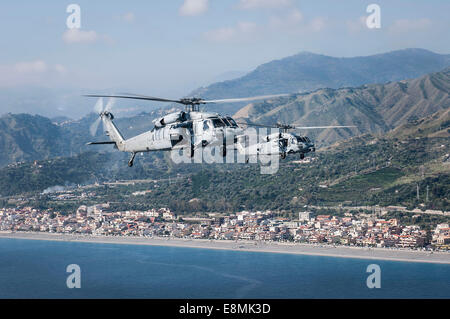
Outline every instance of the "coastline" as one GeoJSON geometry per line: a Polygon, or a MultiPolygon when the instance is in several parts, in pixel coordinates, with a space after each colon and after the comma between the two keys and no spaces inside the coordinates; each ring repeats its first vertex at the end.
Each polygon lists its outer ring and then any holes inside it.
{"type": "Polygon", "coordinates": [[[107,244],[114,244],[137,245],[181,247],[189,248],[226,250],[271,253],[278,253],[317,256],[322,256],[344,258],[352,258],[372,260],[379,260],[428,263],[450,264],[450,253],[396,249],[343,246],[333,246],[292,243],[266,242],[246,241],[234,241],[199,239],[163,238],[155,237],[151,238],[135,237],[115,237],[84,235],[60,234],[29,232],[0,232],[0,238],[51,241],[76,242],[107,244]]]}

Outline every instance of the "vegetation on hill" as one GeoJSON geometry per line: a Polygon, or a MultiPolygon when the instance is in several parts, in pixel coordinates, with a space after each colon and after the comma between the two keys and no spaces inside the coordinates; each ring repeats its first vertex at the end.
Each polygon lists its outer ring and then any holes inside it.
{"type": "MultiPolygon", "coordinates": [[[[96,135],[91,137],[89,128],[98,116],[92,113],[79,120],[57,121],[53,121],[49,119],[38,115],[18,114],[8,114],[0,117],[0,167],[19,162],[29,162],[29,161],[50,159],[62,156],[74,156],[81,153],[91,151],[103,151],[108,152],[114,149],[110,146],[91,146],[85,145],[90,141],[105,141],[109,140],[101,128],[96,135]]],[[[131,117],[117,118],[116,123],[125,137],[130,137],[141,133],[152,128],[153,126],[152,120],[158,116],[160,116],[162,111],[155,111],[147,113],[141,113],[131,117]]]]}
{"type": "MultiPolygon", "coordinates": [[[[449,114],[450,68],[415,79],[383,84],[364,85],[356,88],[324,89],[249,105],[237,114],[254,122],[269,124],[280,121],[300,125],[357,125],[356,129],[327,130],[307,133],[320,146],[310,162],[299,162],[292,156],[280,163],[279,171],[272,175],[262,175],[257,164],[190,164],[176,165],[170,162],[166,153],[150,153],[138,156],[133,168],[127,168],[128,154],[113,151],[111,146],[86,147],[85,142],[106,140],[100,130],[94,138],[89,135],[89,127],[95,119],[94,113],[78,121],[59,119],[55,122],[40,116],[8,114],[0,118],[0,168],[0,204],[7,204],[14,194],[30,199],[32,204],[41,208],[74,209],[84,203],[89,204],[108,201],[117,209],[142,209],[167,206],[178,213],[193,212],[229,212],[244,209],[266,209],[291,211],[304,210],[306,205],[336,206],[344,203],[350,205],[400,205],[409,207],[450,210],[450,166],[449,162],[450,118],[449,114]],[[49,187],[132,179],[154,179],[159,181],[124,185],[102,185],[96,188],[94,197],[73,201],[56,201],[49,194],[40,194],[49,187]],[[133,191],[150,190],[137,197],[133,191]]],[[[267,89],[278,83],[278,89],[287,89],[286,85],[323,86],[335,86],[369,81],[365,67],[374,70],[373,81],[394,80],[440,67],[449,63],[449,57],[422,50],[405,50],[369,57],[339,59],[309,54],[303,54],[264,65],[243,78],[210,87],[205,92],[216,98],[234,96],[227,91],[250,95],[262,93],[251,88],[260,87],[265,93],[281,93],[267,89]],[[317,71],[333,65],[326,73],[317,71]],[[300,70],[297,75],[291,70],[300,70]],[[236,91],[239,86],[243,91],[236,91]]],[[[129,137],[151,128],[151,120],[165,111],[157,111],[128,118],[117,118],[117,124],[125,136],[129,137]]]]}
{"type": "MultiPolygon", "coordinates": [[[[314,137],[317,143],[330,143],[363,133],[382,133],[414,119],[419,119],[440,110],[448,108],[450,104],[448,94],[450,90],[449,69],[412,80],[376,85],[366,85],[366,83],[393,81],[420,76],[428,72],[437,71],[450,66],[450,56],[419,49],[409,49],[365,57],[336,58],[310,53],[303,53],[262,65],[252,72],[241,78],[214,84],[193,94],[207,98],[235,97],[261,94],[315,91],[248,105],[238,113],[239,117],[244,117],[265,124],[273,124],[279,121],[303,126],[349,124],[357,125],[357,129],[326,130],[320,132],[312,131],[307,134],[314,137]],[[362,85],[361,87],[336,89],[345,86],[362,85]]],[[[52,120],[37,115],[17,114],[8,114],[0,117],[0,167],[16,162],[49,159],[60,156],[72,156],[92,150],[86,143],[93,140],[99,141],[107,138],[100,129],[94,138],[89,133],[89,128],[96,118],[96,114],[90,114],[79,120],[73,120],[63,117],[57,117],[52,120]]],[[[129,117],[116,117],[116,123],[126,138],[153,128],[152,120],[166,113],[174,110],[172,105],[168,108],[162,109],[129,117]]],[[[208,110],[220,112],[224,114],[232,114],[243,105],[237,104],[223,105],[208,105],[208,110]]],[[[96,146],[94,150],[107,151],[113,150],[108,146],[96,146]]]]}
{"type": "Polygon", "coordinates": [[[47,118],[38,115],[18,114],[16,115],[8,114],[0,117],[0,167],[13,162],[24,161],[31,161],[38,158],[45,158],[58,156],[69,155],[69,146],[60,138],[64,132],[61,128],[54,124],[47,118]]]}
{"type": "Polygon", "coordinates": [[[426,75],[416,79],[381,84],[365,85],[355,88],[327,89],[320,89],[316,91],[249,105],[235,114],[235,118],[249,119],[253,123],[272,124],[279,122],[293,124],[300,126],[355,125],[357,128],[345,129],[331,129],[319,131],[312,130],[306,133],[314,135],[316,142],[328,144],[343,139],[366,133],[384,133],[403,124],[412,123],[434,113],[447,110],[450,106],[450,67],[442,71],[426,75]]]}
{"type": "MultiPolygon", "coordinates": [[[[99,154],[86,154],[74,158],[56,160],[37,175],[32,168],[12,167],[0,170],[0,179],[5,180],[7,184],[2,183],[1,193],[5,195],[30,190],[42,191],[46,187],[67,181],[74,183],[108,180],[153,178],[160,181],[131,185],[103,186],[96,188],[96,198],[86,199],[86,203],[109,201],[118,209],[145,209],[157,207],[168,207],[178,213],[201,212],[231,212],[244,209],[259,210],[267,209],[291,211],[305,210],[304,205],[335,206],[343,204],[350,206],[381,205],[398,205],[416,208],[450,210],[450,166],[448,157],[450,136],[447,128],[443,128],[442,117],[445,113],[440,116],[432,115],[416,126],[416,132],[411,132],[411,123],[397,129],[397,137],[388,135],[380,137],[367,134],[347,140],[323,149],[312,155],[314,161],[301,163],[291,160],[281,161],[279,171],[272,175],[262,175],[257,164],[197,164],[169,165],[165,158],[155,156],[152,161],[139,157],[135,168],[126,168],[126,158],[111,158],[111,153],[99,154]],[[428,127],[428,134],[421,137],[416,137],[421,127],[428,127]],[[139,196],[133,196],[134,191],[151,190],[139,196]],[[412,133],[409,137],[402,134],[402,128],[412,133]],[[419,186],[419,198],[417,198],[417,186],[419,186]]],[[[38,201],[41,206],[54,207],[59,204],[41,197],[38,201]]],[[[77,200],[73,205],[80,205],[85,202],[77,200]]]]}

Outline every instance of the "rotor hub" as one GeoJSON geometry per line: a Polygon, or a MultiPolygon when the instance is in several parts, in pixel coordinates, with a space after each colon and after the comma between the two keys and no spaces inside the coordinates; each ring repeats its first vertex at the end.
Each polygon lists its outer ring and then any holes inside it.
{"type": "Polygon", "coordinates": [[[285,124],[277,123],[276,125],[282,132],[287,133],[288,130],[291,129],[295,129],[295,127],[291,125],[287,124],[285,124]]]}
{"type": "Polygon", "coordinates": [[[114,117],[112,113],[108,111],[104,111],[99,115],[101,116],[105,116],[112,120],[114,119],[114,117]]]}
{"type": "Polygon", "coordinates": [[[182,98],[184,99],[180,99],[180,103],[185,105],[188,111],[199,111],[199,105],[201,104],[205,104],[204,100],[200,98],[182,98]]]}

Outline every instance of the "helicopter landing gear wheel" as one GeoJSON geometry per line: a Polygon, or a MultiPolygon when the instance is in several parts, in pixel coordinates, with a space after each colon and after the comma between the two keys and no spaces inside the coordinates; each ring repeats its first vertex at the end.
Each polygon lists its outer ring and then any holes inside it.
{"type": "Polygon", "coordinates": [[[132,153],[132,155],[128,163],[128,166],[131,167],[133,166],[135,157],[136,155],[136,153],[132,153]]]}
{"type": "Polygon", "coordinates": [[[303,153],[300,154],[300,158],[302,161],[305,157],[305,154],[303,153]]]}
{"type": "Polygon", "coordinates": [[[286,157],[286,152],[282,152],[280,156],[282,158],[280,159],[285,159],[286,157]]]}

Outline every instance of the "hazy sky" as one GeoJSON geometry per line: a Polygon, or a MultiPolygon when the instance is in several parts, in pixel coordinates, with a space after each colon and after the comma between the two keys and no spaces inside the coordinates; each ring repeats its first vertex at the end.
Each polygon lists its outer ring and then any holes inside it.
{"type": "Polygon", "coordinates": [[[213,80],[223,73],[231,71],[248,71],[262,63],[294,54],[304,50],[335,56],[367,55],[409,47],[420,47],[440,53],[450,53],[449,20],[450,1],[395,1],[275,0],[228,0],[112,1],[40,1],[2,0],[0,4],[0,89],[15,88],[32,85],[53,88],[83,88],[91,91],[114,88],[152,95],[177,97],[213,80]],[[70,32],[66,25],[67,5],[75,3],[81,7],[81,29],[70,32]],[[367,6],[373,2],[381,7],[381,29],[370,29],[366,26],[367,6]]]}

